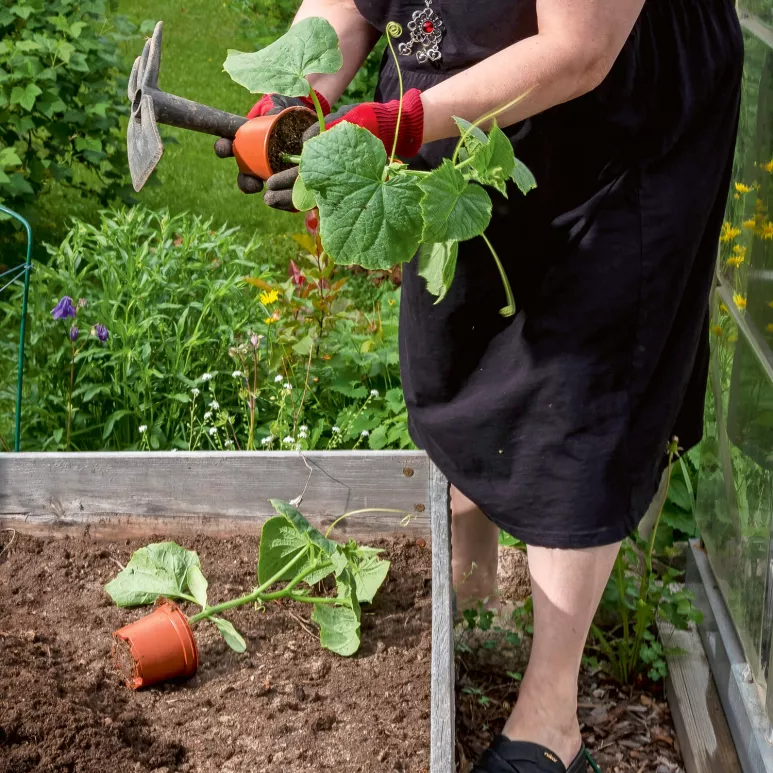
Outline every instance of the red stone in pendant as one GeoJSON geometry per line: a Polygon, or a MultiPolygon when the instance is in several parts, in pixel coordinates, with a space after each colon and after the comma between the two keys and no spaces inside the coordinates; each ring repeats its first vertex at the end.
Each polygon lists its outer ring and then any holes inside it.
{"type": "Polygon", "coordinates": [[[427,34],[431,34],[434,30],[434,24],[430,21],[428,20],[423,23],[422,27],[423,31],[427,34]]]}

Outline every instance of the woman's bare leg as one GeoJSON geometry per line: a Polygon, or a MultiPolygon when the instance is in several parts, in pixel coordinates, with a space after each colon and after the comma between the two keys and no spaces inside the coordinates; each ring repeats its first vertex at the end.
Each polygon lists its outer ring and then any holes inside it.
{"type": "Polygon", "coordinates": [[[457,607],[461,610],[474,605],[484,599],[495,599],[497,591],[498,545],[499,530],[471,500],[452,487],[451,491],[452,511],[452,558],[453,580],[457,598],[457,607]]]}
{"type": "Polygon", "coordinates": [[[524,676],[517,703],[504,729],[505,736],[511,739],[535,742],[547,747],[559,756],[567,766],[582,746],[577,714],[578,676],[584,647],[592,621],[619,549],[617,545],[579,550],[560,550],[529,547],[528,554],[534,602],[534,634],[530,661],[524,676]]]}

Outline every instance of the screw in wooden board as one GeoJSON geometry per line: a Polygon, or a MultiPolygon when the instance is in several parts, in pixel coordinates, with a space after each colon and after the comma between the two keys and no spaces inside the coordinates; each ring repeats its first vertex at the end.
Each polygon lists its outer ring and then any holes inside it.
{"type": "Polygon", "coordinates": [[[415,511],[421,513],[425,511],[425,505],[420,503],[414,506],[415,511]]]}
{"type": "Polygon", "coordinates": [[[404,467],[403,472],[404,476],[409,477],[413,477],[414,473],[413,469],[409,467],[404,467]]]}

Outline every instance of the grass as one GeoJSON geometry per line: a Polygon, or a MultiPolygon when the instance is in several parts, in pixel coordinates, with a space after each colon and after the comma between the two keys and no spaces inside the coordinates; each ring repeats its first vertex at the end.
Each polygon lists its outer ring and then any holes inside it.
{"type": "MultiPolygon", "coordinates": [[[[229,48],[252,50],[249,31],[242,23],[239,15],[221,3],[204,0],[119,0],[119,11],[139,24],[146,20],[164,20],[164,38],[159,85],[166,91],[234,113],[245,114],[254,102],[255,97],[233,82],[221,68],[229,48]]],[[[166,127],[163,133],[176,139],[179,144],[168,144],[155,174],[162,184],[147,188],[137,195],[140,202],[151,208],[167,207],[174,213],[186,211],[213,217],[217,225],[226,223],[266,235],[285,235],[302,227],[299,215],[290,215],[270,209],[263,204],[261,195],[247,197],[236,188],[236,166],[234,161],[217,159],[212,149],[214,137],[166,127]]],[[[138,41],[136,50],[127,50],[127,63],[142,52],[138,41]]]]}

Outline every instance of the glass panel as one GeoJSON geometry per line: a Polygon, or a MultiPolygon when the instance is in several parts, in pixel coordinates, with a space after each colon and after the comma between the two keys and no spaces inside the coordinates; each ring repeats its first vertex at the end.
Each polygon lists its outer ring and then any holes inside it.
{"type": "MultiPolygon", "coordinates": [[[[733,287],[736,306],[747,309],[755,327],[773,345],[773,50],[755,36],[744,32],[746,49],[741,116],[733,170],[733,183],[720,244],[720,270],[728,284],[733,287]]],[[[773,18],[773,0],[765,0],[764,5],[770,9],[773,18]]]]}
{"type": "Polygon", "coordinates": [[[773,0],[743,0],[739,4],[740,8],[754,14],[763,21],[769,24],[773,25],[773,0]]]}
{"type": "Polygon", "coordinates": [[[712,310],[712,358],[705,416],[705,436],[701,451],[701,474],[698,492],[697,519],[710,559],[748,659],[758,680],[764,682],[761,654],[767,568],[773,508],[773,387],[755,355],[741,337],[740,342],[737,328],[717,293],[712,310]]]}

